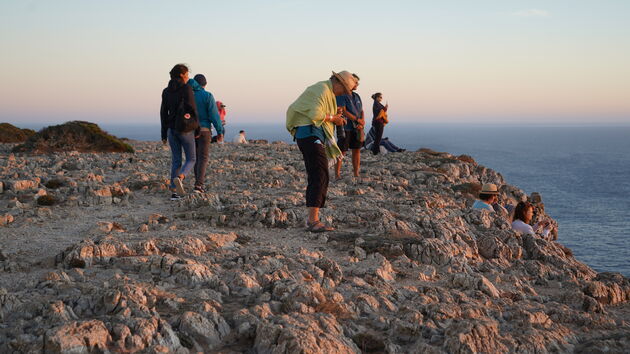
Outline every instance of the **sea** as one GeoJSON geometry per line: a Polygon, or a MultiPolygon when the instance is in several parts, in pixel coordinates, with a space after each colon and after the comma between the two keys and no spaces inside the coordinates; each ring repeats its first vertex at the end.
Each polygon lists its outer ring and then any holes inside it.
{"type": "MultiPolygon", "coordinates": [[[[502,174],[507,182],[520,188],[528,194],[541,192],[546,212],[559,223],[559,242],[573,250],[575,257],[600,272],[619,272],[630,278],[630,126],[554,126],[431,124],[412,123],[388,124],[384,133],[394,144],[411,151],[423,148],[448,152],[455,155],[464,154],[472,156],[477,162],[502,174]]],[[[241,129],[246,131],[248,139],[280,140],[291,143],[291,138],[282,124],[236,124],[226,126],[226,138],[229,142],[241,129]]],[[[116,136],[139,140],[159,140],[160,132],[158,125],[127,125],[101,124],[102,128],[116,136]]]]}

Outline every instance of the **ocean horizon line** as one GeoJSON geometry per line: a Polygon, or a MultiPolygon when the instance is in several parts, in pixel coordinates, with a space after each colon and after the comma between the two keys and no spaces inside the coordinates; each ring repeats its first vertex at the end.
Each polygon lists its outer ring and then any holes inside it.
{"type": "MultiPolygon", "coordinates": [[[[394,121],[389,126],[409,126],[446,127],[512,127],[539,128],[595,128],[599,127],[604,128],[630,128],[630,122],[618,123],[607,123],[603,122],[589,123],[542,123],[502,122],[498,123],[492,122],[426,122],[394,121]]],[[[84,120],[105,127],[109,126],[116,127],[135,127],[160,126],[160,122],[142,122],[138,123],[118,122],[104,122],[100,121],[84,120]]],[[[242,125],[253,127],[261,127],[284,126],[284,121],[272,122],[266,122],[244,121],[233,122],[228,120],[227,127],[242,125]]],[[[38,129],[50,126],[63,124],[69,121],[60,121],[36,123],[26,122],[6,122],[20,128],[38,129]]],[[[366,119],[367,126],[370,126],[370,120],[366,119]]]]}

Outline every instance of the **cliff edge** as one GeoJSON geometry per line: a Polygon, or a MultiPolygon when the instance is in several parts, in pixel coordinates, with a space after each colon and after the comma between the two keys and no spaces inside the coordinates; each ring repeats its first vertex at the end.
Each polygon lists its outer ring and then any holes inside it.
{"type": "MultiPolygon", "coordinates": [[[[339,229],[329,234],[311,234],[303,229],[306,217],[304,164],[296,146],[283,143],[211,146],[206,194],[191,194],[176,202],[169,201],[167,187],[170,165],[169,149],[158,142],[133,142],[135,155],[64,152],[48,155],[5,154],[0,157],[0,204],[3,208],[0,225],[0,352],[67,351],[174,352],[338,353],[383,352],[391,353],[624,352],[630,345],[630,280],[618,273],[599,273],[574,258],[570,250],[562,245],[562,224],[557,242],[514,233],[504,215],[469,209],[481,183],[501,184],[501,200],[514,202],[528,198],[521,190],[506,183],[500,174],[476,163],[472,158],[425,150],[376,156],[363,154],[362,178],[346,178],[331,182],[323,218],[339,229]],[[51,202],[43,205],[38,201],[46,195],[51,202]]],[[[547,217],[538,199],[537,217],[547,217]]]]}

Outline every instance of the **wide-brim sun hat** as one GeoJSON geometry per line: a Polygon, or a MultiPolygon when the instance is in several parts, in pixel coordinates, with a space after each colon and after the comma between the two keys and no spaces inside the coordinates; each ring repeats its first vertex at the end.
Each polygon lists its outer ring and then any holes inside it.
{"type": "Polygon", "coordinates": [[[491,183],[487,183],[489,184],[483,184],[481,189],[480,194],[491,194],[495,195],[499,194],[498,189],[496,185],[491,183]]]}
{"type": "Polygon", "coordinates": [[[356,86],[357,82],[356,78],[349,72],[345,70],[344,71],[340,71],[339,73],[332,72],[333,76],[339,80],[346,89],[347,93],[351,93],[355,86],[356,86]]]}

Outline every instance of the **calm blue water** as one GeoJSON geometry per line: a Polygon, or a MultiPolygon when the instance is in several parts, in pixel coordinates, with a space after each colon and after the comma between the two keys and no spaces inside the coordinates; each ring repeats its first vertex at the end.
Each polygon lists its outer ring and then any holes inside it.
{"type": "MultiPolygon", "coordinates": [[[[469,154],[480,163],[503,174],[508,183],[515,185],[529,193],[536,191],[541,193],[548,213],[557,220],[560,226],[559,240],[574,251],[575,256],[599,271],[616,271],[630,277],[630,127],[549,127],[495,126],[407,124],[391,125],[386,127],[384,136],[388,136],[394,143],[409,150],[425,147],[454,154],[469,154]]],[[[291,141],[281,124],[270,125],[241,124],[237,126],[227,126],[226,136],[230,141],[240,128],[246,130],[248,138],[291,141]]],[[[120,126],[103,124],[102,127],[117,136],[141,140],[159,140],[159,126],[120,126]]]]}

